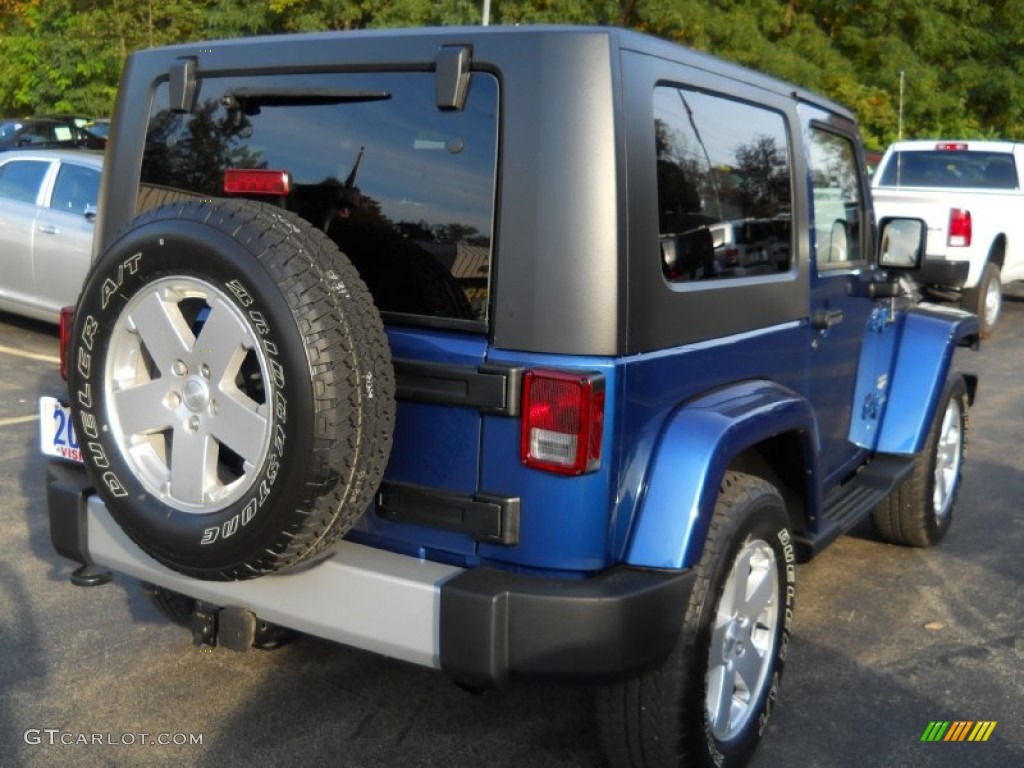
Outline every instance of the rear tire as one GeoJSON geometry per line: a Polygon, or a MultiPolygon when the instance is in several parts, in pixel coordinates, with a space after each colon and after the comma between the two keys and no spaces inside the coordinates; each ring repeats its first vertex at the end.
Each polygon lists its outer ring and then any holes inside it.
{"type": "Polygon", "coordinates": [[[998,264],[990,261],[986,263],[976,287],[963,290],[960,307],[977,315],[980,322],[982,336],[987,337],[991,336],[999,319],[1001,313],[1002,299],[1001,272],[998,264]]]}
{"type": "Polygon", "coordinates": [[[914,547],[929,547],[939,542],[949,529],[960,486],[963,462],[966,454],[968,422],[968,399],[965,381],[960,374],[953,374],[947,382],[923,448],[911,476],[884,502],[873,511],[873,518],[880,536],[889,542],[914,547]]]}
{"type": "Polygon", "coordinates": [[[618,768],[744,765],[757,745],[774,705],[788,645],[794,598],[795,559],[785,506],[777,490],[763,479],[731,471],[724,477],[703,553],[697,568],[697,579],[684,616],[677,646],[659,669],[636,678],[599,690],[596,702],[601,739],[610,763],[618,768]]]}

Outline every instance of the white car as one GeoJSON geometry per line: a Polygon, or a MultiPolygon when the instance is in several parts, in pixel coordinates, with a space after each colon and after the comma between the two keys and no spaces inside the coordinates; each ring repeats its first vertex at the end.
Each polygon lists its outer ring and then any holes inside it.
{"type": "Polygon", "coordinates": [[[98,190],[103,164],[103,154],[82,151],[60,150],[12,151],[0,155],[0,310],[54,323],[58,323],[61,308],[75,303],[90,263],[98,190]]]}

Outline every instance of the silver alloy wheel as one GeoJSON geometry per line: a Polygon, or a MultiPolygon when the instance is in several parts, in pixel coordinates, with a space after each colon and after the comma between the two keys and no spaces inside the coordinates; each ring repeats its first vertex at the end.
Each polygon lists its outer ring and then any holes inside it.
{"type": "Polygon", "coordinates": [[[936,446],[933,497],[933,509],[937,523],[941,525],[949,515],[959,480],[963,449],[961,401],[953,396],[948,403],[943,418],[936,446]]]}
{"type": "Polygon", "coordinates": [[[1001,291],[1001,285],[999,280],[989,280],[985,288],[983,308],[984,314],[984,323],[986,328],[992,328],[997,322],[1001,309],[1002,298],[1001,291]]]}
{"type": "Polygon", "coordinates": [[[270,446],[271,421],[268,403],[273,402],[273,380],[268,374],[267,360],[245,315],[223,292],[201,279],[177,275],[150,283],[127,302],[111,332],[104,381],[110,427],[124,461],[147,491],[175,509],[194,514],[213,513],[235,502],[251,488],[270,446]]]}
{"type": "Polygon", "coordinates": [[[741,731],[754,714],[769,677],[776,651],[778,623],[780,619],[780,586],[774,550],[764,540],[756,539],[746,543],[735,559],[718,604],[712,628],[706,687],[705,706],[712,733],[718,741],[727,741],[741,731]]]}

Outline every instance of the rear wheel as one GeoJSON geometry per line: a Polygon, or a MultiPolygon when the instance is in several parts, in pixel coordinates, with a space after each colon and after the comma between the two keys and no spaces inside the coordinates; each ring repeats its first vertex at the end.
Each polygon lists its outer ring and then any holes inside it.
{"type": "Polygon", "coordinates": [[[697,580],[685,613],[677,646],[659,670],[598,691],[597,712],[604,748],[613,766],[651,767],[742,765],[749,759],[771,715],[786,654],[794,596],[795,561],[786,512],[776,488],[759,478],[730,471],[724,478],[705,547],[697,569],[697,580]]]}
{"type": "Polygon", "coordinates": [[[962,308],[975,314],[979,317],[982,336],[989,336],[993,333],[1001,312],[1002,300],[1001,272],[998,264],[989,261],[985,265],[977,286],[971,289],[964,289],[961,304],[962,308]]]}
{"type": "Polygon", "coordinates": [[[911,476],[884,502],[875,509],[873,518],[880,535],[889,542],[916,547],[929,547],[939,542],[949,529],[961,481],[962,467],[966,451],[968,420],[968,402],[966,386],[962,375],[954,374],[947,383],[921,453],[911,476]]]}

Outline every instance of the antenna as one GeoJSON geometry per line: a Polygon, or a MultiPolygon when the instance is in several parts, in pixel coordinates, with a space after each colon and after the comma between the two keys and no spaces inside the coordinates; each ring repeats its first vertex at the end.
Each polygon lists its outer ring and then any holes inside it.
{"type": "Polygon", "coordinates": [[[899,101],[898,124],[898,140],[902,140],[903,128],[904,87],[905,85],[905,70],[900,70],[899,91],[899,101]]]}

